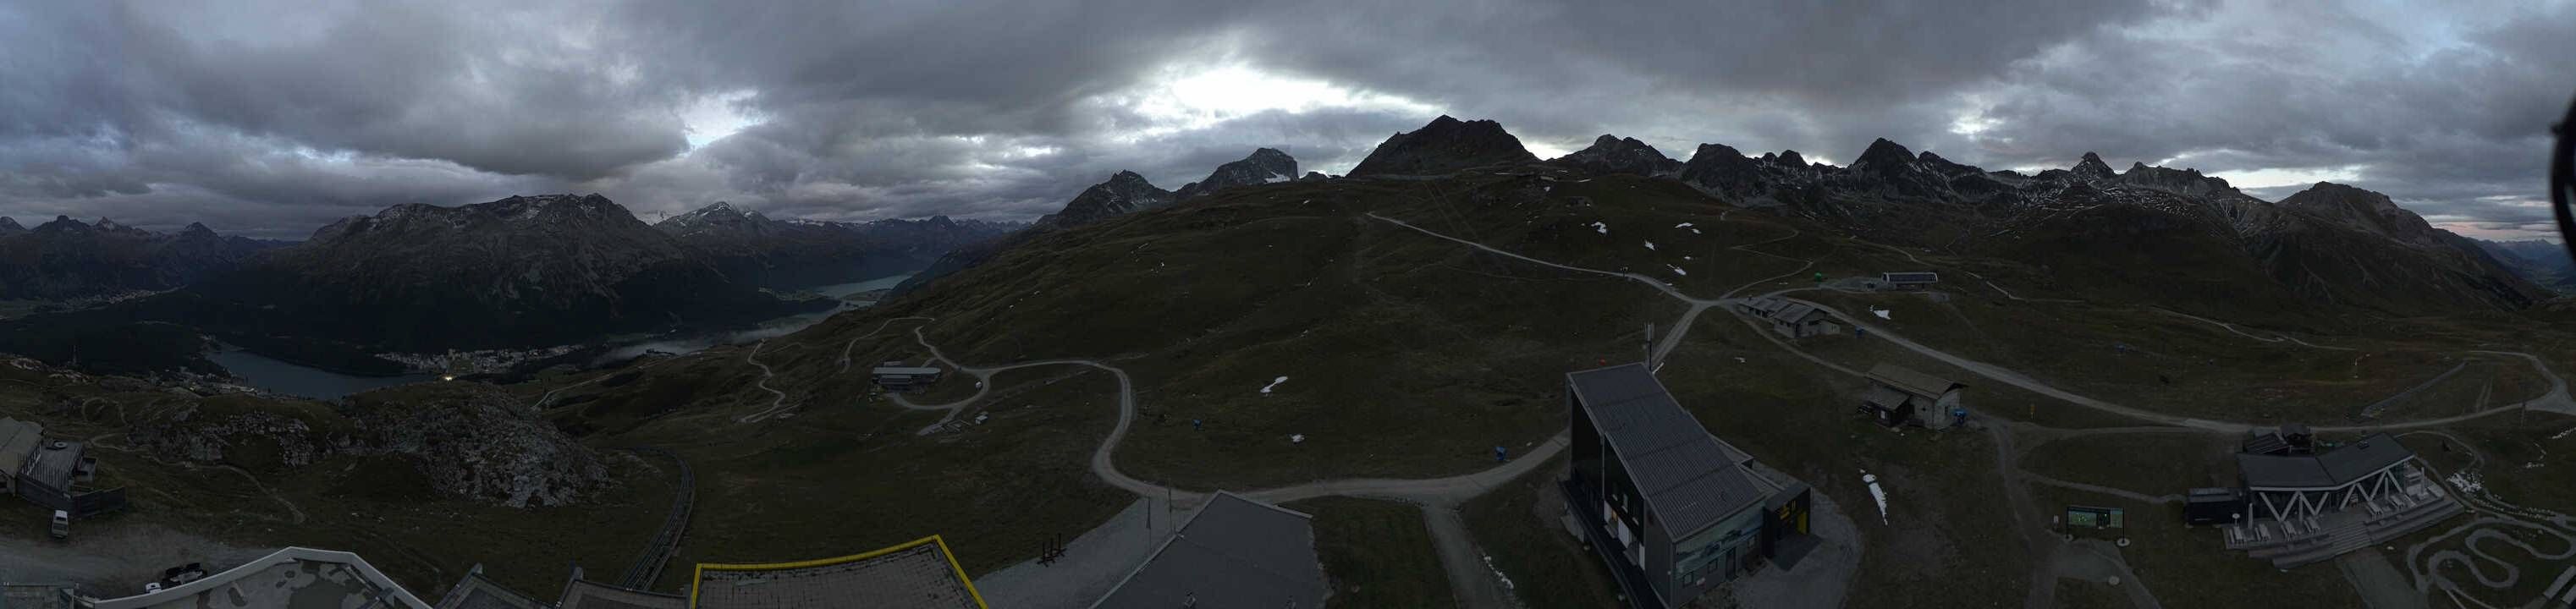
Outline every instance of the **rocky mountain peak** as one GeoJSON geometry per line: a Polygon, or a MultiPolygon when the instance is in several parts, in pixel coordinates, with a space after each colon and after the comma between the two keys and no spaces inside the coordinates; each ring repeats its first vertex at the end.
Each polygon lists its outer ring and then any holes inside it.
{"type": "Polygon", "coordinates": [[[2283,208],[2324,218],[2348,227],[2418,244],[2433,245],[2441,243],[2437,230],[2417,214],[2399,207],[2386,195],[2352,186],[2328,182],[2320,182],[2310,188],[2283,199],[2278,203],[2283,208]]]}
{"type": "MultiPolygon", "coordinates": [[[[1298,165],[1294,158],[1279,150],[1265,147],[1257,149],[1245,158],[1220,165],[1205,179],[1185,185],[1175,193],[1176,198],[1184,200],[1207,195],[1226,189],[1244,186],[1292,181],[1298,176],[1298,165]]],[[[1140,175],[1134,180],[1143,181],[1140,175]]],[[[1121,175],[1133,175],[1131,171],[1121,175]]]]}
{"type": "Polygon", "coordinates": [[[723,200],[710,205],[662,220],[653,225],[656,229],[673,234],[686,234],[703,231],[718,230],[753,232],[768,232],[772,221],[758,212],[746,212],[723,200]]]}
{"type": "Polygon", "coordinates": [[[16,233],[25,232],[27,229],[11,217],[0,216],[0,235],[12,234],[16,233]]]}
{"type": "Polygon", "coordinates": [[[72,219],[65,215],[59,215],[53,220],[35,227],[34,232],[45,233],[72,233],[89,232],[94,229],[88,224],[72,219]]]}
{"type": "Polygon", "coordinates": [[[1880,175],[1888,175],[1914,167],[1916,158],[1914,154],[1905,147],[1883,138],[1878,138],[1851,165],[1851,170],[1880,175]]]}
{"type": "Polygon", "coordinates": [[[1178,200],[1176,194],[1153,185],[1142,176],[1131,171],[1120,171],[1101,183],[1091,186],[1077,196],[1058,212],[1041,217],[1035,224],[1039,227],[1056,228],[1070,227],[1136,211],[1169,205],[1178,200]]]}
{"type": "Polygon", "coordinates": [[[1810,164],[1797,151],[1784,149],[1779,155],[1779,162],[1793,167],[1804,168],[1810,164]]]}
{"type": "Polygon", "coordinates": [[[1606,173],[1625,173],[1649,176],[1676,175],[1685,167],[1685,163],[1671,159],[1653,147],[1633,138],[1621,138],[1607,133],[1598,137],[1591,146],[1551,161],[1606,173]]]}
{"type": "Polygon", "coordinates": [[[1350,176],[1401,175],[1437,175],[1472,167],[1502,164],[1530,163],[1538,160],[1526,150],[1518,139],[1504,130],[1499,123],[1489,120],[1463,121],[1444,115],[1414,131],[1395,134],[1377,147],[1351,172],[1350,176]]]}
{"type": "Polygon", "coordinates": [[[2183,195],[2204,196],[2223,194],[2240,194],[2222,178],[2209,177],[2194,169],[2179,170],[2133,163],[2132,167],[2117,177],[2121,182],[2183,195]]]}
{"type": "Polygon", "coordinates": [[[2112,178],[2117,174],[2096,154],[2092,152],[2085,152],[2078,163],[2068,170],[2074,177],[2085,180],[2104,179],[2112,178]]]}
{"type": "Polygon", "coordinates": [[[210,228],[198,222],[192,222],[183,229],[179,234],[184,237],[214,237],[218,235],[210,228]]]}

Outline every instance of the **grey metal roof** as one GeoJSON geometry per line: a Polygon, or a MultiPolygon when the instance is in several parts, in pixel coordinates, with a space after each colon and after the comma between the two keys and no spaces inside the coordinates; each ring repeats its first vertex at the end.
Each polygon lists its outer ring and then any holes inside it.
{"type": "Polygon", "coordinates": [[[437,603],[436,609],[546,609],[547,604],[501,586],[476,572],[470,572],[437,603]]]}
{"type": "Polygon", "coordinates": [[[1917,371],[1890,363],[1881,362],[1873,366],[1866,376],[1885,385],[1911,394],[1929,399],[1936,399],[1951,389],[1965,385],[1950,380],[1917,371]]]}
{"type": "Polygon", "coordinates": [[[1310,516],[1220,491],[1195,513],[1165,544],[1092,608],[1172,609],[1194,598],[1198,607],[1322,607],[1329,588],[1315,549],[1310,516]]]}
{"type": "Polygon", "coordinates": [[[1863,403],[1871,405],[1891,409],[1903,406],[1908,396],[1905,392],[1885,386],[1874,385],[1863,393],[1863,403]]]}
{"type": "Polygon", "coordinates": [[[1805,303],[1795,303],[1781,308],[1771,314],[1772,318],[1779,321],[1795,323],[1801,321],[1803,317],[1816,311],[1813,306],[1805,303]]]}
{"type": "Polygon", "coordinates": [[[1605,440],[1616,453],[1662,528],[1675,539],[1686,537],[1762,499],[1766,492],[1695,417],[1686,412],[1641,362],[1571,373],[1568,380],[1605,440]]]}
{"type": "Polygon", "coordinates": [[[1881,275],[1883,280],[1894,283],[1933,283],[1938,281],[1938,275],[1934,272],[1888,272],[1881,275]]]}
{"type": "Polygon", "coordinates": [[[42,442],[28,458],[22,477],[61,490],[69,490],[74,473],[85,450],[84,443],[63,440],[64,448],[53,448],[55,441],[42,442]]]}
{"type": "Polygon", "coordinates": [[[23,467],[26,458],[35,450],[41,440],[42,428],[40,424],[8,418],[0,418],[0,477],[17,475],[23,467]]]}
{"type": "Polygon", "coordinates": [[[634,590],[583,580],[569,581],[558,604],[559,609],[685,609],[688,604],[687,597],[634,590]]]}
{"type": "Polygon", "coordinates": [[[2376,434],[2320,455],[2289,455],[2237,454],[2241,474],[2248,486],[2258,489],[2271,488],[2329,488],[2338,487],[2411,458],[2412,453],[2387,434],[2376,434]]]}

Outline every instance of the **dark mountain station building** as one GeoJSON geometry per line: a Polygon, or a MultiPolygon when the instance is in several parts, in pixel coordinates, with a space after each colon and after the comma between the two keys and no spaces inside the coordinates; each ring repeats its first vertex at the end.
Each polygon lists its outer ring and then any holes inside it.
{"type": "Polygon", "coordinates": [[[2255,430],[2235,459],[2243,489],[2223,505],[2243,510],[2227,515],[2226,546],[2247,552],[2250,557],[2268,560],[2285,569],[2332,558],[2346,552],[2386,542],[2433,525],[2464,510],[2432,479],[2413,453],[2393,437],[2382,432],[2321,451],[2308,429],[2294,424],[2279,430],[2255,430]]]}
{"type": "Polygon", "coordinates": [[[1810,490],[1802,482],[1761,472],[1749,456],[1719,440],[1681,406],[1643,364],[1628,364],[1568,374],[1568,398],[1572,443],[1570,474],[1561,484],[1568,511],[1624,589],[1632,607],[1660,609],[1680,607],[1728,581],[1762,567],[1787,547],[1803,547],[1809,531],[1810,490]]]}

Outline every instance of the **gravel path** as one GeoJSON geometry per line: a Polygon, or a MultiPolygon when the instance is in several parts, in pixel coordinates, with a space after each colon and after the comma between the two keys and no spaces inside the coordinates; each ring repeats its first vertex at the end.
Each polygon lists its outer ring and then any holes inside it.
{"type": "Polygon", "coordinates": [[[68,543],[39,538],[0,537],[0,575],[13,582],[78,584],[84,593],[108,597],[118,597],[141,593],[140,585],[158,579],[165,568],[193,562],[215,565],[235,565],[263,556],[274,549],[237,547],[155,524],[109,521],[99,524],[77,523],[68,543]]]}

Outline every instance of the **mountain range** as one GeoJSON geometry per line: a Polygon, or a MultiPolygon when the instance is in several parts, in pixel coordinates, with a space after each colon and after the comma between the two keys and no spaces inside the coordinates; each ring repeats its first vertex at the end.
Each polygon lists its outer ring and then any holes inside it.
{"type": "Polygon", "coordinates": [[[654,223],[652,228],[675,238],[696,256],[713,264],[730,279],[773,289],[790,289],[870,280],[919,270],[952,249],[998,237],[1021,227],[1017,225],[976,220],[957,221],[941,215],[919,220],[881,220],[862,223],[771,219],[756,211],[744,211],[723,201],[654,223]]]}
{"type": "Polygon", "coordinates": [[[2476,240],[2477,245],[2520,276],[2538,285],[2564,293],[2576,293],[2576,256],[2563,244],[2540,240],[2523,240],[2501,241],[2476,240]]]}
{"type": "Polygon", "coordinates": [[[92,224],[61,216],[29,230],[10,218],[0,217],[0,299],[59,300],[174,289],[229,270],[257,252],[287,244],[279,242],[220,235],[202,224],[191,224],[175,234],[163,234],[123,225],[104,218],[92,224]]]}
{"type": "Polygon", "coordinates": [[[1809,162],[1793,150],[1750,158],[1726,145],[1702,144],[1676,174],[1650,147],[1605,136],[1593,146],[1549,163],[1650,176],[1670,175],[1700,191],[1735,203],[1813,219],[1880,241],[1937,250],[2039,261],[2055,283],[2124,297],[2150,298],[2180,290],[2232,298],[2263,308],[2285,310],[2306,303],[2344,304],[2391,313],[2423,313],[2460,305],[2513,310],[2552,297],[2464,237],[2438,229],[2376,192],[2325,182],[2277,202],[2264,201],[2195,170],[2134,165],[2120,172],[2089,152],[2070,167],[2025,175],[2012,171],[1987,171],[1878,139],[1848,168],[1809,162]]]}
{"type": "Polygon", "coordinates": [[[201,333],[278,358],[346,372],[391,373],[400,368],[370,353],[520,348],[584,343],[611,335],[717,329],[836,305],[831,301],[785,299],[768,291],[901,274],[957,245],[1001,234],[1011,226],[946,219],[841,223],[773,220],[720,203],[650,226],[604,196],[564,194],[514,197],[454,207],[407,203],[321,227],[304,243],[264,251],[229,270],[167,293],[91,309],[0,321],[0,349],[58,362],[78,360],[98,370],[205,369],[193,341],[171,339],[174,333],[201,333]]]}

